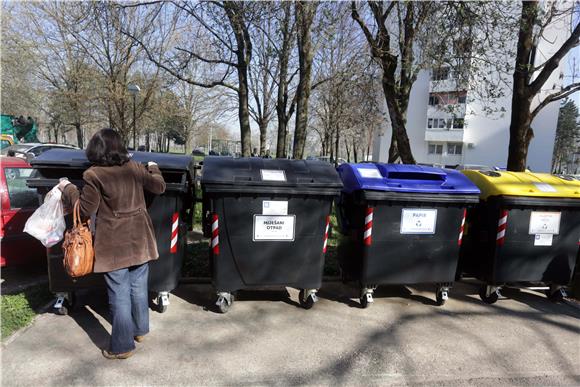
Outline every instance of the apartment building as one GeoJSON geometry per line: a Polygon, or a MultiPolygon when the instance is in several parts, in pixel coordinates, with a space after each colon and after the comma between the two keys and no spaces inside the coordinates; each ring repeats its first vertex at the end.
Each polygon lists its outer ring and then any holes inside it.
{"type": "MultiPolygon", "coordinates": [[[[452,70],[446,66],[428,71],[422,71],[413,86],[410,97],[407,118],[407,130],[413,154],[418,163],[449,165],[481,165],[503,167],[507,166],[511,104],[511,83],[503,86],[503,96],[492,102],[482,100],[467,86],[459,81],[452,70]]],[[[535,171],[550,172],[559,107],[559,100],[548,105],[537,115],[532,124],[535,135],[530,145],[528,159],[529,168],[535,171]]],[[[570,22],[563,20],[550,26],[538,44],[535,65],[541,64],[557,50],[569,35],[570,22]]],[[[388,128],[382,133],[377,133],[373,147],[373,161],[387,162],[392,130],[388,128]]],[[[539,103],[543,96],[562,86],[562,74],[566,68],[566,59],[546,83],[546,88],[534,102],[539,103]]],[[[506,73],[503,77],[511,81],[511,73],[506,73]]],[[[480,75],[494,77],[493,73],[480,75]]]]}

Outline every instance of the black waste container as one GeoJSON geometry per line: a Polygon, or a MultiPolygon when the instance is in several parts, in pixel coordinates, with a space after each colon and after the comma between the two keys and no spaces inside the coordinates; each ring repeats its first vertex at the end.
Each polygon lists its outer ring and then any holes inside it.
{"type": "MultiPolygon", "coordinates": [[[[169,304],[168,293],[178,286],[185,249],[187,229],[191,228],[195,203],[194,190],[195,171],[193,160],[191,156],[143,152],[132,152],[131,156],[134,161],[142,163],[153,161],[158,164],[166,183],[166,192],[158,196],[145,192],[148,211],[153,223],[160,258],[150,262],[149,279],[149,292],[156,293],[158,311],[164,312],[169,304]]],[[[81,188],[84,184],[82,174],[90,165],[83,150],[71,150],[53,149],[42,154],[31,162],[36,176],[27,181],[28,186],[36,189],[42,197],[59,182],[59,178],[66,177],[73,183],[81,188]]],[[[63,261],[62,242],[47,249],[49,285],[51,291],[58,296],[54,307],[62,314],[67,313],[67,307],[74,305],[75,291],[87,288],[104,287],[104,279],[102,274],[93,274],[73,280],[64,272],[63,261]]],[[[67,224],[70,228],[72,222],[71,217],[67,216],[67,224]]]]}
{"type": "Polygon", "coordinates": [[[580,182],[569,177],[528,172],[490,171],[462,170],[481,190],[481,203],[468,211],[466,240],[461,249],[459,268],[461,274],[473,276],[484,282],[479,291],[480,298],[486,303],[495,303],[499,298],[501,288],[506,285],[519,287],[546,288],[547,297],[555,301],[561,300],[565,295],[563,287],[570,283],[580,246],[580,182]]]}
{"type": "Polygon", "coordinates": [[[330,214],[333,200],[339,194],[342,184],[335,170],[330,164],[319,161],[249,158],[205,157],[201,180],[203,196],[204,234],[211,238],[210,251],[212,280],[218,296],[217,305],[220,312],[225,313],[234,301],[232,293],[238,290],[271,286],[286,286],[300,289],[300,304],[309,309],[316,300],[316,292],[321,284],[330,214]]]}
{"type": "Polygon", "coordinates": [[[360,305],[366,308],[373,300],[373,292],[378,285],[401,285],[427,283],[436,285],[436,298],[439,305],[444,303],[455,276],[466,208],[479,202],[477,187],[458,171],[412,165],[380,164],[365,163],[361,164],[343,164],[337,169],[344,184],[344,189],[337,207],[341,229],[345,237],[341,239],[338,254],[344,281],[354,280],[360,283],[360,305]]]}

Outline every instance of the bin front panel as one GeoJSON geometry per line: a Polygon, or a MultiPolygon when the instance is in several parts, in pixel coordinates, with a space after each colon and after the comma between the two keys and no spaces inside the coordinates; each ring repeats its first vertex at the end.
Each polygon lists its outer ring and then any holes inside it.
{"type": "MultiPolygon", "coordinates": [[[[459,247],[459,233],[464,211],[462,207],[429,205],[429,203],[419,206],[402,205],[395,202],[388,205],[380,204],[375,206],[373,212],[372,242],[370,246],[365,246],[362,265],[361,278],[364,284],[405,284],[428,283],[444,283],[453,282],[457,266],[459,247]],[[402,227],[402,210],[424,213],[436,214],[434,232],[425,234],[404,233],[406,226],[402,227]]],[[[429,227],[424,230],[430,232],[429,227]]]]}
{"type": "Polygon", "coordinates": [[[250,287],[274,285],[291,286],[302,288],[320,288],[324,259],[322,250],[327,217],[330,213],[332,203],[328,198],[308,196],[272,196],[223,196],[213,200],[213,209],[218,214],[219,228],[219,255],[213,257],[214,284],[218,291],[230,291],[250,287]],[[278,215],[286,218],[294,216],[294,231],[293,240],[279,240],[273,241],[255,240],[254,225],[258,221],[255,216],[263,215],[265,201],[287,201],[287,215],[278,215]]]}
{"type": "Polygon", "coordinates": [[[183,231],[183,227],[184,215],[179,209],[183,207],[181,195],[171,192],[167,192],[161,196],[157,196],[153,197],[148,208],[149,215],[152,218],[159,256],[157,260],[150,261],[149,280],[149,291],[153,292],[170,291],[176,288],[181,274],[181,269],[185,252],[185,247],[186,237],[183,231]]]}
{"type": "Polygon", "coordinates": [[[505,208],[498,202],[486,202],[469,212],[468,217],[469,231],[464,240],[461,255],[461,271],[475,276],[492,284],[527,282],[539,282],[564,285],[568,283],[573,273],[576,257],[579,248],[580,230],[580,211],[576,209],[552,207],[546,208],[505,208]],[[544,211],[560,213],[559,233],[553,235],[548,243],[538,243],[535,234],[530,234],[530,220],[533,211],[544,211]],[[499,220],[503,210],[507,210],[507,226],[502,240],[499,239],[498,228],[499,220]]]}

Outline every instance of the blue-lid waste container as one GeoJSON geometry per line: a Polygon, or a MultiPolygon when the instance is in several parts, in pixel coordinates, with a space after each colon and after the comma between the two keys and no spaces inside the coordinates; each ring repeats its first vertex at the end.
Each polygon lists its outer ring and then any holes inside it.
{"type": "Polygon", "coordinates": [[[299,302],[305,308],[310,309],[316,301],[316,292],[321,285],[328,233],[329,221],[333,200],[339,196],[342,184],[333,165],[321,161],[225,157],[211,156],[204,159],[201,181],[203,195],[204,233],[210,240],[210,265],[212,273],[212,281],[218,296],[216,304],[220,313],[226,313],[234,302],[234,292],[245,289],[286,286],[300,289],[299,302]]]}
{"type": "Polygon", "coordinates": [[[559,301],[565,296],[564,287],[571,281],[580,246],[580,182],[569,176],[558,176],[545,173],[465,170],[461,171],[481,189],[480,204],[469,210],[467,220],[467,231],[460,255],[459,272],[466,275],[472,275],[484,282],[479,291],[482,301],[491,304],[498,300],[501,288],[506,285],[524,287],[547,287],[547,296],[554,301],[559,301]]]}
{"type": "Polygon", "coordinates": [[[338,252],[340,265],[344,281],[352,280],[360,282],[360,301],[362,307],[367,307],[373,300],[373,291],[380,285],[401,285],[427,283],[436,285],[436,298],[439,305],[444,304],[455,277],[466,207],[478,204],[480,190],[458,171],[424,166],[374,163],[344,164],[337,168],[344,185],[337,207],[338,217],[343,236],[338,252]]]}
{"type": "MultiPolygon", "coordinates": [[[[194,194],[195,168],[192,156],[144,152],[130,152],[131,159],[142,164],[152,160],[157,163],[166,183],[166,192],[161,195],[153,195],[145,192],[148,212],[152,220],[160,258],[150,262],[149,279],[149,291],[156,294],[158,312],[164,312],[169,304],[169,292],[176,288],[181,274],[182,263],[186,250],[186,233],[192,224],[195,201],[194,194]]],[[[42,154],[30,163],[35,170],[34,177],[27,181],[28,187],[35,188],[42,197],[59,182],[59,178],[66,177],[79,188],[85,185],[81,174],[91,166],[83,150],[53,149],[42,154]]],[[[64,272],[62,242],[47,249],[49,289],[58,296],[54,305],[57,313],[66,314],[70,308],[74,306],[75,292],[84,288],[105,287],[103,274],[92,274],[73,280],[64,272]]],[[[66,216],[68,228],[72,222],[71,217],[66,216]]]]}

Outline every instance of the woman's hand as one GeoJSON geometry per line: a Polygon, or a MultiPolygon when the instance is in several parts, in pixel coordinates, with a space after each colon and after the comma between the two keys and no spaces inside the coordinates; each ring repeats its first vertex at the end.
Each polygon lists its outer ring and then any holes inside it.
{"type": "Polygon", "coordinates": [[[59,180],[59,184],[56,186],[61,190],[59,191],[64,191],[64,188],[69,184],[71,184],[68,178],[60,178],[59,180]]]}

